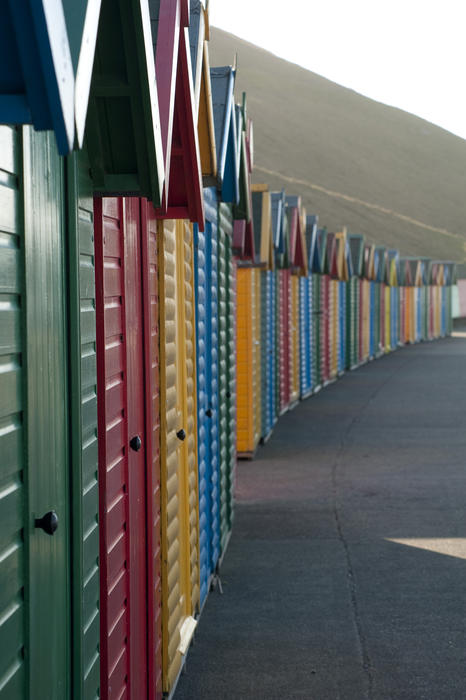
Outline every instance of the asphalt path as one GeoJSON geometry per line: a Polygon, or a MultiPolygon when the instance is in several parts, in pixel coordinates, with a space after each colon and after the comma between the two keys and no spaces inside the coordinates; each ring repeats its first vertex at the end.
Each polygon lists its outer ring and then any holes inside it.
{"type": "Polygon", "coordinates": [[[221,570],[222,594],[216,589],[209,594],[174,700],[304,699],[309,700],[466,700],[466,332],[455,337],[402,349],[351,372],[280,419],[269,442],[258,451],[255,461],[238,463],[236,516],[232,538],[221,570]]]}

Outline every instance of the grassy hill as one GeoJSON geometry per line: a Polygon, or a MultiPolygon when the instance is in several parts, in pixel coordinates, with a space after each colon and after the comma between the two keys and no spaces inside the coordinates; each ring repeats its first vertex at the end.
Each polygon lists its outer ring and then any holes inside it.
{"type": "Polygon", "coordinates": [[[249,113],[254,122],[255,182],[268,182],[274,189],[284,187],[288,193],[301,194],[308,213],[319,214],[320,224],[337,231],[346,225],[351,232],[364,234],[369,241],[397,248],[405,255],[421,254],[466,263],[466,141],[422,119],[364,97],[223,31],[214,27],[211,32],[210,59],[212,66],[231,64],[237,54],[238,66],[236,93],[239,102],[243,89],[247,92],[249,113]]]}

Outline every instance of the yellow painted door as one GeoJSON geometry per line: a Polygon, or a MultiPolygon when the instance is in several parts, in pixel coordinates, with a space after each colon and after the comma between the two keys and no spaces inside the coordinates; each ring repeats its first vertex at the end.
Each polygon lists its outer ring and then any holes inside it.
{"type": "Polygon", "coordinates": [[[177,678],[195,626],[194,613],[199,601],[198,537],[195,381],[193,272],[192,237],[189,224],[182,221],[166,221],[158,223],[160,273],[159,280],[160,304],[161,482],[162,570],[163,692],[169,692],[177,678]]]}
{"type": "Polygon", "coordinates": [[[253,299],[252,268],[237,268],[237,295],[236,318],[237,342],[237,450],[240,455],[245,455],[254,451],[254,434],[253,371],[253,299]]]}

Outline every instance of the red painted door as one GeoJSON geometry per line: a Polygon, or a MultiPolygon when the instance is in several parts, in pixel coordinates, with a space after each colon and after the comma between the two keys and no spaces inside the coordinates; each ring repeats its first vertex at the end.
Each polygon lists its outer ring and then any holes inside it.
{"type": "Polygon", "coordinates": [[[147,203],[136,198],[95,199],[96,287],[98,389],[101,597],[101,697],[107,700],[123,698],[142,699],[156,697],[161,666],[160,658],[160,514],[158,392],[158,331],[155,220],[147,203]]]}

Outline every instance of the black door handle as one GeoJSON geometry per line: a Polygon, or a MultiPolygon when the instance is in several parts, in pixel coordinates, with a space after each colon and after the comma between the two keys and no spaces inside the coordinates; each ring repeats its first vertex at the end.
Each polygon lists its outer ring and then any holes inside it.
{"type": "Polygon", "coordinates": [[[48,511],[43,517],[39,519],[35,518],[35,527],[43,529],[48,535],[53,536],[58,527],[58,517],[55,511],[48,511]]]}
{"type": "Polygon", "coordinates": [[[183,430],[185,429],[180,429],[176,434],[177,438],[181,441],[184,441],[186,437],[186,432],[183,430]]]}
{"type": "Polygon", "coordinates": [[[142,445],[142,441],[139,435],[135,435],[130,441],[130,448],[135,451],[137,452],[141,449],[142,445]]]}
{"type": "Polygon", "coordinates": [[[209,418],[213,417],[212,416],[212,408],[211,410],[210,408],[205,411],[205,415],[209,418]]]}

